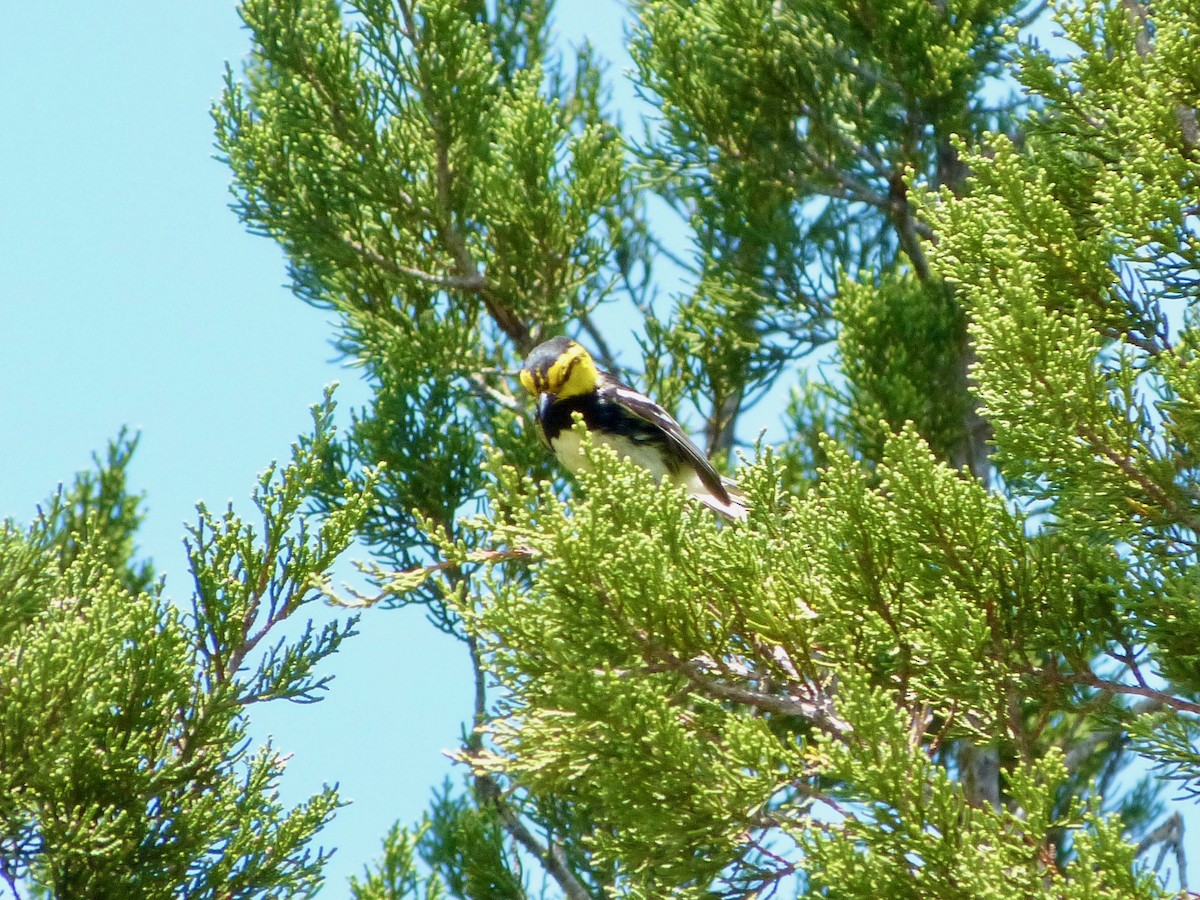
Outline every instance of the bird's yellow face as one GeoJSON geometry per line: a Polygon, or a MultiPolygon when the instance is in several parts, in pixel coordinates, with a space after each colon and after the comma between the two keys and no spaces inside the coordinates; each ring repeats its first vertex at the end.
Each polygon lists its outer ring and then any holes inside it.
{"type": "Polygon", "coordinates": [[[543,343],[531,351],[519,376],[522,385],[531,395],[551,394],[561,399],[582,395],[595,390],[599,377],[599,373],[591,356],[583,346],[565,337],[559,337],[543,343]]]}

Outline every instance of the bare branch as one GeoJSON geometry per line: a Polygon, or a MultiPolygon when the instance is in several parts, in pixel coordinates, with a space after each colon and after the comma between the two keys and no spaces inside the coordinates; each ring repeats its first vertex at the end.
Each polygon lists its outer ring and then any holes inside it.
{"type": "Polygon", "coordinates": [[[920,243],[920,230],[912,205],[907,196],[908,190],[901,173],[897,173],[891,180],[889,214],[897,231],[901,248],[908,257],[919,280],[925,282],[930,279],[930,267],[920,243]]]}
{"type": "Polygon", "coordinates": [[[846,200],[860,202],[887,212],[890,207],[888,198],[872,187],[867,181],[848,170],[838,167],[826,159],[807,143],[799,143],[799,148],[808,161],[830,181],[825,193],[830,196],[846,200]]]}
{"type": "Polygon", "coordinates": [[[1172,348],[1164,338],[1160,344],[1159,340],[1141,335],[1130,329],[1105,328],[1103,332],[1109,339],[1122,341],[1144,352],[1149,356],[1156,357],[1164,353],[1171,352],[1172,348]]]}

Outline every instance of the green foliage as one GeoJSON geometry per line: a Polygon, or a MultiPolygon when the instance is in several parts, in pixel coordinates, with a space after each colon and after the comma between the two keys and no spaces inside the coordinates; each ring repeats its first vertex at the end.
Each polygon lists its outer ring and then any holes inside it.
{"type": "Polygon", "coordinates": [[[126,468],[138,441],[123,433],[109,446],[104,463],[95,457],[96,471],[79,473],[69,490],[55,494],[41,513],[37,525],[25,533],[8,519],[0,527],[0,550],[10,562],[0,570],[0,592],[5,598],[5,611],[0,623],[0,639],[9,640],[14,632],[43,610],[53,574],[42,566],[46,558],[57,557],[63,569],[81,552],[77,535],[87,532],[93,552],[105,554],[102,560],[127,591],[135,594],[150,590],[154,578],[150,563],[134,561],[134,535],[142,519],[137,499],[126,492],[126,468]]]}
{"type": "Polygon", "coordinates": [[[494,898],[498,900],[523,900],[528,896],[519,876],[519,870],[505,845],[504,833],[494,811],[478,808],[464,797],[452,795],[448,783],[433,801],[419,850],[422,859],[445,885],[448,895],[457,898],[494,898]]]}
{"type": "Polygon", "coordinates": [[[283,468],[269,467],[253,497],[262,522],[259,534],[230,509],[218,519],[202,507],[189,547],[196,590],[190,614],[169,603],[133,558],[132,536],[141,514],[124,487],[133,441],[118,439],[96,472],[79,475],[71,489],[56,494],[29,529],[7,520],[0,531],[0,582],[6,587],[0,647],[0,684],[5,685],[0,714],[0,866],[11,887],[22,880],[54,897],[294,897],[316,889],[326,854],[308,845],[340,803],[332,788],[289,810],[278,801],[277,790],[285,759],[269,746],[252,752],[246,734],[246,707],[254,702],[279,698],[311,700],[326,681],[314,669],[350,633],[351,622],[273,642],[277,627],[315,598],[333,560],[349,543],[364,512],[365,494],[347,494],[343,508],[313,531],[300,513],[320,476],[320,448],[331,440],[332,403],[314,410],[314,432],[283,468]]]}
{"type": "MultiPolygon", "coordinates": [[[[370,408],[358,414],[343,444],[327,454],[331,489],[320,505],[335,508],[341,482],[383,462],[364,536],[382,558],[403,569],[430,561],[433,547],[422,525],[451,529],[459,508],[481,495],[481,434],[533,461],[535,450],[520,426],[510,385],[498,373],[564,320],[587,316],[610,293],[607,252],[626,243],[624,149],[599,109],[598,74],[584,52],[573,80],[543,65],[547,6],[361,3],[350,13],[328,2],[282,4],[263,0],[244,4],[241,15],[257,40],[242,83],[230,74],[224,98],[214,110],[219,143],[237,179],[237,211],[252,228],[278,238],[287,250],[298,294],[344,315],[339,343],[364,369],[376,392],[370,408]]],[[[441,594],[420,594],[441,626],[455,628],[441,594]]]]}
{"type": "Polygon", "coordinates": [[[332,2],[281,4],[258,0],[242,5],[242,17],[256,37],[256,50],[247,67],[245,87],[229,76],[225,98],[214,111],[220,145],[239,182],[238,211],[248,223],[285,243],[299,290],[315,304],[382,313],[393,321],[439,312],[423,321],[424,329],[469,329],[477,320],[480,305],[439,303],[439,291],[481,292],[482,307],[495,315],[502,332],[528,349],[531,323],[557,323],[593,305],[604,244],[593,231],[616,201],[622,183],[621,146],[587,94],[585,65],[577,98],[546,97],[537,51],[545,25],[545,8],[537,4],[512,19],[507,8],[491,21],[481,3],[474,12],[454,3],[408,5],[374,1],[360,3],[351,28],[332,2]],[[518,67],[511,48],[528,41],[524,61],[518,67]],[[308,223],[304,228],[286,227],[296,217],[308,223]]]}
{"type": "Polygon", "coordinates": [[[690,347],[697,359],[686,370],[696,395],[719,401],[747,377],[727,371],[736,353],[751,373],[746,389],[779,376],[782,363],[830,338],[832,293],[840,271],[866,275],[892,263],[898,248],[923,267],[901,175],[911,168],[940,184],[960,185],[961,177],[947,141],[951,133],[974,133],[999,115],[971,98],[998,70],[1004,21],[1017,7],[1012,3],[975,3],[936,8],[918,0],[848,8],[839,2],[772,3],[767,0],[656,1],[637,4],[639,22],[631,47],[639,83],[656,100],[656,126],[642,152],[656,189],[679,209],[695,232],[701,278],[663,331],[687,335],[704,323],[690,347]],[[760,346],[744,347],[749,333],[760,346]]]}
{"type": "Polygon", "coordinates": [[[404,900],[420,898],[435,900],[443,896],[441,885],[436,876],[424,879],[418,869],[416,851],[419,843],[428,831],[427,825],[412,831],[397,825],[390,829],[383,842],[384,852],[374,871],[366,870],[363,880],[351,877],[350,892],[353,900],[404,900]]]}
{"type": "Polygon", "coordinates": [[[544,488],[503,466],[492,490],[498,521],[476,521],[500,547],[519,547],[531,580],[484,578],[477,599],[460,612],[483,643],[487,666],[509,689],[501,714],[485,729],[492,749],[470,757],[477,771],[511,780],[536,794],[568,798],[583,816],[608,825],[583,839],[597,859],[617,865],[632,896],[703,895],[714,879],[764,884],[787,873],[759,859],[757,881],[737,872],[773,841],[789,838],[804,848],[806,876],[814,893],[836,886],[848,896],[1004,896],[1000,885],[1022,883],[1029,896],[1158,896],[1152,879],[1132,875],[1132,850],[1095,811],[1057,799],[1068,770],[1057,757],[1009,773],[1012,810],[977,810],[928,749],[958,736],[992,741],[1041,677],[1037,666],[1060,622],[1100,619],[1077,606],[1097,568],[1087,552],[1053,554],[977,482],[940,465],[914,434],[892,439],[873,473],[839,452],[812,496],[778,507],[770,455],[745,474],[756,506],[747,526],[723,527],[603,448],[591,451],[594,473],[582,474],[569,513],[544,488]],[[1073,856],[1053,889],[1042,886],[1055,831],[1082,828],[1073,856]],[[1072,887],[1094,852],[1125,866],[1072,887]],[[594,560],[615,558],[622,566],[597,568],[594,560]],[[837,709],[822,705],[836,683],[837,709]],[[829,826],[831,810],[847,818],[829,826]]]}
{"type": "Polygon", "coordinates": [[[1145,35],[1122,7],[1094,3],[1063,20],[1079,54],[1061,71],[1034,50],[1027,53],[1022,73],[1047,100],[1028,152],[1001,140],[969,157],[975,175],[972,196],[930,208],[943,235],[935,260],[970,305],[979,360],[975,373],[986,412],[996,429],[997,461],[1016,488],[1040,502],[1069,531],[1128,546],[1131,560],[1123,606],[1134,620],[1124,646],[1154,648],[1158,672],[1189,694],[1200,688],[1195,630],[1173,612],[1182,598],[1192,596],[1200,486],[1192,427],[1195,395],[1195,312],[1170,320],[1168,304],[1193,298],[1200,262],[1196,233],[1187,223],[1196,195],[1194,92],[1187,88],[1191,64],[1178,54],[1196,10],[1176,3],[1155,10],[1157,30],[1172,34],[1160,51],[1145,52],[1145,35]]]}
{"type": "MultiPolygon", "coordinates": [[[[553,52],[547,2],[245,0],[252,55],[213,112],[242,219],[284,246],[300,297],[339,314],[338,348],[363,371],[375,394],[340,443],[322,446],[319,507],[333,519],[370,497],[360,533],[381,561],[369,569],[389,604],[423,603],[437,625],[461,638],[476,670],[476,708],[459,756],[472,773],[468,793],[440,795],[420,829],[390,834],[380,864],[353,886],[360,897],[523,896],[548,883],[565,897],[754,897],[782,889],[822,897],[1153,897],[1166,890],[1132,842],[1181,849],[1152,824],[1161,811],[1154,782],[1130,789],[1117,778],[1135,753],[1194,793],[1200,660],[1196,618],[1200,413],[1195,301],[1200,9],[1190,0],[1153,5],[1094,0],[1057,11],[1075,53],[1060,61],[1018,37],[1037,13],[1012,2],[643,0],[631,36],[636,81],[652,108],[641,140],[627,147],[603,110],[604,82],[588,47],[576,53],[572,74],[553,52]],[[602,449],[569,487],[534,439],[530,408],[505,376],[538,339],[569,329],[611,369],[629,341],[599,323],[619,322],[643,350],[640,386],[701,422],[705,447],[727,465],[756,406],[790,435],[779,448],[761,444],[737,474],[753,505],[747,522],[721,523],[602,449]],[[674,283],[657,277],[663,215],[678,217],[691,244],[674,283]],[[824,349],[833,377],[799,371],[806,355],[824,349]],[[781,417],[767,407],[791,387],[791,405],[781,417]],[[1007,62],[1025,93],[1007,98],[1007,62]]],[[[284,695],[307,696],[319,682],[282,660],[265,671],[284,695]]],[[[319,655],[341,638],[312,636],[305,652],[319,655]]]]}
{"type": "Polygon", "coordinates": [[[911,421],[944,460],[960,458],[966,438],[963,432],[969,407],[959,368],[965,340],[963,313],[942,285],[923,283],[910,275],[883,277],[878,285],[843,283],[837,297],[837,314],[841,329],[837,340],[842,369],[856,394],[846,403],[851,445],[868,458],[878,460],[887,437],[911,421]]]}
{"type": "Polygon", "coordinates": [[[913,723],[890,709],[882,697],[851,678],[842,684],[841,713],[856,726],[852,742],[821,741],[820,773],[843,783],[872,786],[858,797],[864,813],[803,834],[809,893],[821,897],[986,898],[1005,900],[1014,896],[1056,898],[1124,898],[1161,896],[1152,876],[1135,874],[1133,848],[1121,839],[1120,827],[1076,803],[1065,815],[1055,816],[1055,786],[1067,775],[1061,753],[1054,751],[1034,764],[1015,767],[1010,774],[1011,811],[980,810],[965,804],[961,789],[943,769],[932,764],[913,729],[913,723]],[[1056,828],[1074,828],[1076,857],[1060,870],[1051,865],[1044,836],[1056,828]]]}

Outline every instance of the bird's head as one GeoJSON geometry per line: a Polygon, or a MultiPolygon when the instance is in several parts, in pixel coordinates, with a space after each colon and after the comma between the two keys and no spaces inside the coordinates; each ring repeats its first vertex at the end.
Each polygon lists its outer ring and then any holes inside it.
{"type": "Polygon", "coordinates": [[[556,337],[537,346],[530,352],[519,375],[521,384],[531,395],[550,394],[562,399],[586,394],[595,389],[599,378],[599,373],[591,356],[582,345],[566,337],[556,337]]]}

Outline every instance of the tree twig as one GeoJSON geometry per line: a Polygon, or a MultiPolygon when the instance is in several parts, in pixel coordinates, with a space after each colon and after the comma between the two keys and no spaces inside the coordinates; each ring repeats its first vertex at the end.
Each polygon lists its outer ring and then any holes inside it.
{"type": "Polygon", "coordinates": [[[1183,525],[1194,531],[1200,531],[1200,520],[1193,510],[1181,505],[1160,485],[1139,469],[1127,455],[1123,455],[1112,448],[1090,426],[1080,423],[1079,428],[1080,435],[1088,441],[1093,450],[1113,464],[1128,478],[1140,487],[1154,504],[1165,509],[1183,525]]]}
{"type": "Polygon", "coordinates": [[[697,661],[680,659],[668,650],[657,646],[645,634],[636,634],[636,638],[642,646],[648,661],[661,663],[667,668],[682,675],[695,687],[715,698],[744,704],[761,711],[803,718],[822,730],[837,737],[847,737],[853,728],[834,711],[831,697],[821,696],[814,700],[803,699],[797,695],[780,696],[721,681],[710,676],[697,661]]]}
{"type": "Polygon", "coordinates": [[[1102,678],[1089,671],[1063,676],[1061,680],[1065,683],[1091,687],[1110,693],[1137,696],[1161,703],[1165,706],[1178,711],[1200,715],[1200,704],[1174,696],[1166,692],[1139,685],[1130,685],[1102,678]]]}
{"type": "Polygon", "coordinates": [[[479,290],[486,286],[486,279],[476,272],[473,276],[449,275],[438,275],[405,265],[382,255],[353,238],[343,234],[341,240],[344,245],[368,262],[393,275],[409,277],[440,288],[449,289],[479,290]]]}
{"type": "Polygon", "coordinates": [[[435,224],[438,235],[455,260],[459,277],[475,285],[473,289],[483,302],[485,309],[496,324],[514,343],[522,357],[533,348],[534,342],[529,325],[521,321],[517,315],[495,292],[490,283],[481,272],[463,236],[454,224],[451,206],[451,186],[452,176],[447,142],[431,111],[436,139],[436,178],[437,192],[441,207],[440,220],[435,224]]]}
{"type": "Polygon", "coordinates": [[[21,900],[21,896],[17,884],[16,878],[10,868],[9,861],[6,859],[0,862],[0,877],[3,877],[5,883],[11,891],[13,896],[13,900],[21,900]]]}
{"type": "MultiPolygon", "coordinates": [[[[445,130],[437,111],[427,105],[426,110],[434,138],[436,159],[434,175],[438,207],[434,227],[439,239],[454,260],[457,271],[456,280],[463,288],[474,291],[482,301],[488,314],[505,335],[514,342],[519,353],[526,354],[533,346],[531,329],[497,293],[480,268],[455,222],[452,195],[453,176],[449,157],[450,149],[445,130]]],[[[425,52],[414,12],[408,0],[397,0],[407,37],[410,41],[419,60],[425,52]]],[[[419,89],[428,94],[428,84],[420,84],[419,89]]]]}
{"type": "MultiPolygon", "coordinates": [[[[559,886],[568,900],[593,900],[591,895],[568,866],[561,848],[553,842],[542,843],[521,819],[519,814],[504,798],[502,789],[493,776],[485,772],[474,771],[474,784],[476,802],[482,808],[489,806],[495,811],[504,830],[538,861],[559,886]]],[[[467,759],[483,751],[482,727],[487,717],[486,681],[481,652],[476,639],[468,634],[467,642],[474,678],[474,694],[473,727],[466,739],[467,759]]]]}
{"type": "Polygon", "coordinates": [[[579,316],[578,320],[582,328],[587,334],[593,345],[597,358],[600,362],[602,368],[611,373],[617,373],[619,369],[616,360],[615,355],[589,313],[585,312],[579,316]]]}
{"type": "Polygon", "coordinates": [[[1137,855],[1141,854],[1156,844],[1161,845],[1159,855],[1154,867],[1156,871],[1161,867],[1167,853],[1173,852],[1177,862],[1180,891],[1188,894],[1187,865],[1183,841],[1185,828],[1181,813],[1176,811],[1142,840],[1137,849],[1137,855]]]}
{"type": "Polygon", "coordinates": [[[553,842],[544,845],[522,820],[519,815],[503,797],[500,787],[490,774],[477,774],[475,778],[477,798],[481,805],[488,804],[494,808],[502,826],[508,834],[538,860],[545,870],[555,881],[569,900],[593,900],[591,894],[568,866],[562,848],[553,842]]]}
{"type": "Polygon", "coordinates": [[[520,412],[525,408],[514,397],[501,391],[487,383],[486,379],[482,373],[470,372],[465,375],[472,392],[481,397],[488,399],[513,412],[520,412]]]}

